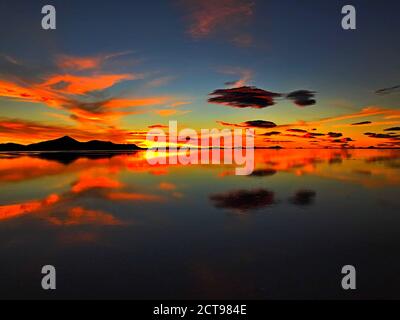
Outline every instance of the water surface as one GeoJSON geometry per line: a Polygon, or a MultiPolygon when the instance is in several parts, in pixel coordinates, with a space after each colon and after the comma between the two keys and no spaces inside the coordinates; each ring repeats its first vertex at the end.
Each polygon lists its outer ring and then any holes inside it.
{"type": "Polygon", "coordinates": [[[143,152],[128,154],[54,154],[0,154],[0,298],[133,298],[137,299],[214,298],[274,299],[281,298],[400,298],[400,214],[400,150],[287,150],[256,150],[256,168],[252,176],[234,176],[234,166],[222,165],[149,165],[143,152]],[[57,291],[46,292],[40,288],[41,267],[48,263],[57,268],[57,291]],[[340,288],[342,265],[353,264],[357,269],[357,290],[349,293],[340,288]]]}

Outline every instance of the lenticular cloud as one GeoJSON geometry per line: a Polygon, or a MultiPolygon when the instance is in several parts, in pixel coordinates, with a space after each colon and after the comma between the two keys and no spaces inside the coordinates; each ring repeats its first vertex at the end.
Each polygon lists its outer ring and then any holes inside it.
{"type": "Polygon", "coordinates": [[[315,96],[315,92],[307,90],[299,90],[291,92],[287,94],[274,92],[265,90],[252,86],[242,86],[242,87],[223,89],[217,89],[211,93],[208,102],[212,103],[221,104],[236,108],[249,108],[262,109],[273,105],[277,102],[275,100],[279,98],[285,98],[290,100],[296,104],[296,105],[301,107],[314,105],[316,103],[315,96]]]}

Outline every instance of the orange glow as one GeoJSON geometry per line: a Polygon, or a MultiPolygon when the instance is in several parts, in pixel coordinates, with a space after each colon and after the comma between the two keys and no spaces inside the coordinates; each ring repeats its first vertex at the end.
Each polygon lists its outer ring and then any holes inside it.
{"type": "Polygon", "coordinates": [[[155,111],[156,113],[157,114],[161,116],[169,116],[173,115],[177,113],[177,110],[173,109],[163,109],[155,111]]]}
{"type": "Polygon", "coordinates": [[[164,200],[164,198],[160,196],[149,194],[136,193],[124,192],[111,192],[106,195],[108,199],[113,200],[123,200],[144,201],[160,201],[164,200]]]}
{"type": "Polygon", "coordinates": [[[97,188],[120,188],[123,186],[120,182],[107,177],[98,177],[82,176],[80,180],[72,187],[71,191],[75,193],[79,193],[90,189],[97,188]]]}
{"type": "Polygon", "coordinates": [[[63,220],[57,217],[49,217],[48,220],[51,223],[60,226],[69,226],[90,224],[101,225],[121,225],[122,223],[112,215],[100,210],[88,210],[81,207],[74,207],[69,210],[66,220],[63,220]]]}
{"type": "Polygon", "coordinates": [[[172,183],[165,182],[161,182],[158,187],[162,190],[169,191],[175,190],[176,189],[176,185],[172,183]]]}
{"type": "Polygon", "coordinates": [[[0,220],[4,220],[14,218],[34,212],[39,210],[44,207],[49,206],[54,204],[60,200],[59,195],[53,194],[41,201],[37,200],[38,201],[29,201],[24,203],[18,204],[0,206],[0,220]]]}

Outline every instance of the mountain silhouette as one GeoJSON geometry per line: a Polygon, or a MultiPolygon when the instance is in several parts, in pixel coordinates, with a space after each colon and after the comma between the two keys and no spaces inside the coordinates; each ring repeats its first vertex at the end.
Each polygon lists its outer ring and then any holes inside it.
{"type": "Polygon", "coordinates": [[[134,144],[117,144],[107,141],[94,140],[86,142],[80,142],[68,136],[65,136],[60,138],[27,145],[23,145],[19,144],[11,143],[0,144],[0,151],[123,151],[140,150],[143,149],[134,144]]]}

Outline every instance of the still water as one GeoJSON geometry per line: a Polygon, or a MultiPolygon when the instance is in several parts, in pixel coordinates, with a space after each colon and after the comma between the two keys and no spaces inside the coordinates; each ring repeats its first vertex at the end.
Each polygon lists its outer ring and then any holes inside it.
{"type": "Polygon", "coordinates": [[[159,299],[205,298],[209,299],[350,298],[400,298],[400,150],[288,150],[256,150],[256,168],[252,176],[235,176],[233,166],[223,165],[149,165],[143,152],[128,154],[14,154],[0,153],[0,298],[114,298],[159,299]],[[41,267],[48,264],[55,265],[57,272],[57,288],[54,292],[41,290],[41,267]],[[341,267],[350,264],[357,269],[357,290],[350,292],[341,289],[341,267]]]}

